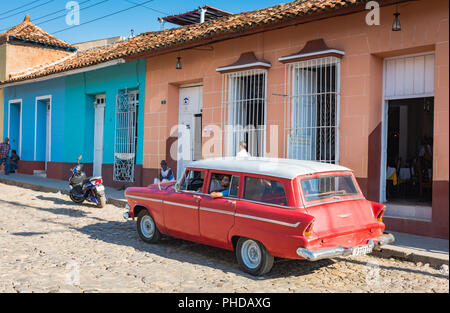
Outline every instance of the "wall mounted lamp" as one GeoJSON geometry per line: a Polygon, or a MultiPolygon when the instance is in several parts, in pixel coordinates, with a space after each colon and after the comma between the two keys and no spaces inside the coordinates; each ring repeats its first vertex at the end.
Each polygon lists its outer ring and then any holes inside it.
{"type": "Polygon", "coordinates": [[[178,70],[182,69],[181,61],[181,57],[177,57],[177,61],[178,60],[176,65],[176,69],[178,70]]]}
{"type": "Polygon", "coordinates": [[[395,17],[394,20],[392,28],[392,31],[401,31],[401,26],[399,18],[400,12],[399,14],[397,8],[396,11],[394,14],[395,17]]]}

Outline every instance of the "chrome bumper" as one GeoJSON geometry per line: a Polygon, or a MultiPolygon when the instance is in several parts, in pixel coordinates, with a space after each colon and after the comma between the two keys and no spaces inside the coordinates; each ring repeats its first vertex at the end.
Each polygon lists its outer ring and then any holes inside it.
{"type": "MultiPolygon", "coordinates": [[[[349,247],[333,247],[317,250],[310,250],[303,248],[297,248],[297,255],[305,259],[310,261],[314,261],[322,259],[327,259],[342,256],[347,256],[352,255],[355,248],[349,247]]],[[[372,246],[373,250],[380,249],[381,246],[391,243],[395,241],[394,235],[387,233],[383,235],[375,238],[370,239],[366,245],[372,246]]]]}
{"type": "Polygon", "coordinates": [[[123,218],[125,219],[129,219],[130,217],[130,216],[129,212],[130,208],[128,204],[125,206],[125,208],[127,211],[123,214],[123,218]]]}

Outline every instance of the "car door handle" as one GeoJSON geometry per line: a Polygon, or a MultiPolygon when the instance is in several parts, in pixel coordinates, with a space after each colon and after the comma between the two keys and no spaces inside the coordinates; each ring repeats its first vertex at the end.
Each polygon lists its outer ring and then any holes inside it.
{"type": "Polygon", "coordinates": [[[236,205],[236,201],[232,200],[227,200],[227,202],[234,205],[235,203],[236,205]]]}
{"type": "Polygon", "coordinates": [[[197,199],[202,199],[202,197],[197,195],[192,196],[197,199]]]}

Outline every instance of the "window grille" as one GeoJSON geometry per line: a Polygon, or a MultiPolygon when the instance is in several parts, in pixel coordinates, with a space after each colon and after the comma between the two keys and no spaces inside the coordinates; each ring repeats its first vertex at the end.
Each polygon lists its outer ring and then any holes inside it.
{"type": "Polygon", "coordinates": [[[264,156],[266,132],[266,114],[267,98],[266,94],[267,86],[267,71],[259,69],[250,70],[223,74],[222,85],[222,114],[221,119],[225,137],[223,141],[225,143],[222,151],[229,156],[235,156],[239,150],[239,144],[244,140],[247,144],[247,150],[251,156],[264,156]],[[224,122],[228,126],[224,130],[224,122]]]}
{"type": "Polygon", "coordinates": [[[292,159],[311,160],[329,163],[339,163],[339,109],[340,85],[339,81],[340,73],[340,59],[336,57],[325,57],[323,58],[315,59],[286,64],[285,69],[286,94],[285,109],[285,157],[292,159]]]}
{"type": "Polygon", "coordinates": [[[137,135],[137,116],[139,101],[139,95],[137,91],[122,91],[117,95],[116,106],[115,133],[114,158],[114,168],[113,177],[114,181],[123,182],[134,182],[134,178],[136,157],[137,135]]]}

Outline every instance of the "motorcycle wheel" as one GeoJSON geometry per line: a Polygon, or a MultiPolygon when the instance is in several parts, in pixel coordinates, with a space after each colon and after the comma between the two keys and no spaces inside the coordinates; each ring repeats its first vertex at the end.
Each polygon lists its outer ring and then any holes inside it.
{"type": "Polygon", "coordinates": [[[104,196],[100,196],[98,197],[97,198],[98,202],[97,207],[100,208],[104,208],[106,205],[106,197],[104,196]]]}
{"type": "Polygon", "coordinates": [[[71,192],[69,195],[71,200],[75,203],[80,204],[84,202],[84,199],[78,199],[75,197],[74,196],[71,192]]]}

